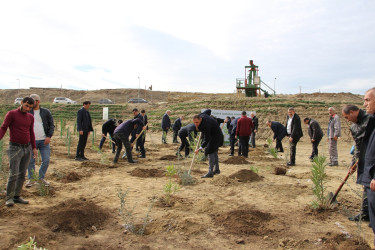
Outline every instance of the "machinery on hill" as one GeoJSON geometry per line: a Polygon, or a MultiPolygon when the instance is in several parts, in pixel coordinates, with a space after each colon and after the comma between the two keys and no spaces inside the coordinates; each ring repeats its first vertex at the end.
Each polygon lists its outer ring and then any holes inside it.
{"type": "Polygon", "coordinates": [[[253,60],[250,60],[250,64],[249,66],[245,66],[245,78],[236,78],[236,85],[237,93],[245,93],[246,97],[250,97],[261,96],[261,92],[263,92],[265,97],[271,96],[270,95],[268,91],[274,92],[272,93],[275,94],[275,90],[270,87],[260,79],[260,77],[258,74],[258,66],[254,64],[253,65],[253,60]],[[268,89],[264,89],[264,87],[266,88],[268,89]]]}

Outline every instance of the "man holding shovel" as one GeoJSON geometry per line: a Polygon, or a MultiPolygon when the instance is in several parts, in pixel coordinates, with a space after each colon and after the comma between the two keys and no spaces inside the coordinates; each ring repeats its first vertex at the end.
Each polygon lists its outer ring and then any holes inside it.
{"type": "Polygon", "coordinates": [[[223,145],[223,136],[222,131],[219,126],[219,125],[215,119],[206,114],[202,113],[193,117],[193,121],[196,127],[197,131],[201,131],[203,140],[200,148],[195,151],[196,155],[200,150],[205,149],[205,155],[208,155],[209,163],[209,169],[207,174],[201,177],[204,178],[212,178],[216,174],[220,174],[219,164],[218,151],[219,147],[223,145]]]}
{"type": "Polygon", "coordinates": [[[135,163],[137,162],[132,159],[132,152],[131,154],[132,147],[131,143],[129,141],[129,137],[133,131],[137,129],[138,127],[142,127],[143,126],[143,122],[141,119],[137,118],[138,119],[129,120],[121,124],[115,129],[113,137],[116,143],[117,148],[114,160],[112,161],[117,164],[119,156],[122,149],[122,144],[124,144],[127,156],[128,162],[131,163],[135,163]]]}
{"type": "Polygon", "coordinates": [[[194,123],[191,123],[181,128],[178,134],[179,138],[180,136],[181,144],[177,153],[178,156],[181,156],[180,152],[185,149],[185,158],[187,158],[189,156],[190,152],[190,146],[189,142],[193,141],[192,133],[194,133],[196,137],[197,133],[197,131],[194,123]],[[187,138],[188,136],[189,140],[188,142],[187,138]]]}
{"type": "MultiPolygon", "coordinates": [[[[348,122],[352,122],[352,125],[350,127],[350,131],[355,142],[355,149],[351,164],[351,166],[354,166],[355,162],[359,159],[364,157],[364,153],[365,151],[362,147],[362,143],[365,133],[366,129],[369,119],[369,115],[365,111],[360,109],[354,105],[346,105],[342,110],[342,115],[348,122]]],[[[368,203],[364,186],[364,198],[362,202],[361,212],[355,216],[348,217],[352,221],[357,221],[361,220],[365,221],[369,221],[368,203]]],[[[349,170],[350,174],[353,174],[358,168],[357,175],[357,184],[360,184],[361,180],[363,176],[364,166],[364,161],[359,161],[356,167],[352,167],[349,170]]]]}
{"type": "Polygon", "coordinates": [[[274,133],[273,140],[274,142],[276,139],[276,147],[275,147],[278,151],[279,152],[284,152],[282,142],[283,139],[286,135],[286,129],[281,123],[274,121],[267,120],[267,126],[269,126],[274,133]]]}
{"type": "MultiPolygon", "coordinates": [[[[133,112],[134,118],[132,119],[138,119],[142,121],[142,126],[138,126],[131,134],[132,136],[130,141],[132,144],[142,131],[142,128],[144,124],[144,118],[139,112],[137,108],[134,108],[132,112],[133,112]]],[[[146,158],[146,152],[144,146],[144,142],[142,138],[139,138],[136,142],[136,147],[139,147],[141,155],[138,156],[138,158],[146,158]]]]}

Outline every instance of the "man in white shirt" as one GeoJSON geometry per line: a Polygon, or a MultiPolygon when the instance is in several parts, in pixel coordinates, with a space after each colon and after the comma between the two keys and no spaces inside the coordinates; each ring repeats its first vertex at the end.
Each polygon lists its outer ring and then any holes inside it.
{"type": "MultiPolygon", "coordinates": [[[[39,174],[38,178],[43,184],[48,186],[50,183],[44,179],[49,165],[50,157],[50,140],[53,135],[54,131],[54,125],[53,118],[49,110],[44,108],[40,107],[40,98],[38,94],[33,94],[30,96],[34,101],[34,106],[30,113],[34,115],[34,131],[35,135],[36,147],[40,152],[42,163],[39,170],[39,174]]],[[[32,187],[32,180],[35,174],[33,174],[35,171],[35,160],[32,156],[28,168],[28,181],[25,187],[32,187]]]]}

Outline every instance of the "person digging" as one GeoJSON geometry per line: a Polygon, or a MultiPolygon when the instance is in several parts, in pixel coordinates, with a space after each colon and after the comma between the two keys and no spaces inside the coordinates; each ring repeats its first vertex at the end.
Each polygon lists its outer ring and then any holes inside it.
{"type": "Polygon", "coordinates": [[[193,117],[193,121],[196,127],[197,131],[201,131],[203,140],[201,145],[202,146],[194,151],[196,155],[200,150],[204,149],[205,155],[208,156],[209,162],[209,167],[208,171],[206,175],[202,176],[202,178],[212,178],[216,174],[220,174],[219,164],[218,151],[219,147],[223,145],[223,136],[222,131],[219,126],[219,125],[215,119],[203,113],[193,117]]]}
{"type": "Polygon", "coordinates": [[[137,118],[138,119],[129,120],[121,124],[115,129],[113,138],[116,143],[116,147],[117,147],[115,156],[113,162],[117,164],[119,156],[122,149],[122,144],[124,144],[127,156],[128,162],[130,163],[134,163],[138,162],[133,160],[131,150],[132,152],[132,146],[129,141],[129,137],[131,134],[133,130],[137,129],[138,126],[143,126],[143,122],[141,119],[137,118]]]}

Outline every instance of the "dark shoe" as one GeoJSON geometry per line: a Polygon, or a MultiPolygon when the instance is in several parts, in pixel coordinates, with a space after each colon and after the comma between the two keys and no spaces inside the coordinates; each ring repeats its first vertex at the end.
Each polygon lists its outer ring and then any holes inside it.
{"type": "Polygon", "coordinates": [[[112,151],[113,155],[115,152],[116,151],[112,151]]]}
{"type": "Polygon", "coordinates": [[[85,157],[81,157],[84,161],[88,161],[89,159],[85,157]]]}
{"type": "Polygon", "coordinates": [[[138,161],[131,160],[127,161],[132,164],[138,163],[136,162],[138,161]]]}
{"type": "Polygon", "coordinates": [[[369,215],[365,214],[360,214],[362,213],[358,214],[354,216],[349,217],[347,218],[351,221],[359,221],[361,219],[363,221],[369,221],[370,219],[369,220],[369,215]]]}
{"type": "Polygon", "coordinates": [[[140,152],[139,149],[136,149],[136,152],[139,153],[140,152]]]}
{"type": "Polygon", "coordinates": [[[215,170],[213,173],[213,175],[220,174],[220,170],[215,170]]]}
{"type": "Polygon", "coordinates": [[[27,204],[29,204],[29,201],[27,200],[25,200],[20,197],[15,198],[15,196],[13,199],[14,203],[27,204]]]}
{"type": "Polygon", "coordinates": [[[80,157],[76,157],[75,160],[78,161],[83,161],[85,160],[80,157]]]}
{"type": "Polygon", "coordinates": [[[5,204],[6,204],[7,208],[8,207],[14,206],[14,202],[12,198],[11,198],[7,200],[5,204]]]}
{"type": "Polygon", "coordinates": [[[295,163],[289,162],[288,161],[287,166],[295,166],[295,163]]]}
{"type": "Polygon", "coordinates": [[[230,154],[227,156],[234,156],[234,154],[230,154]]]}
{"type": "Polygon", "coordinates": [[[338,166],[338,162],[332,162],[327,165],[329,166],[338,166]]]}
{"type": "Polygon", "coordinates": [[[203,178],[213,178],[214,176],[214,174],[212,173],[208,173],[205,175],[200,177],[203,178]]]}
{"type": "Polygon", "coordinates": [[[136,157],[141,158],[146,158],[146,156],[144,155],[139,155],[136,157]]]}

